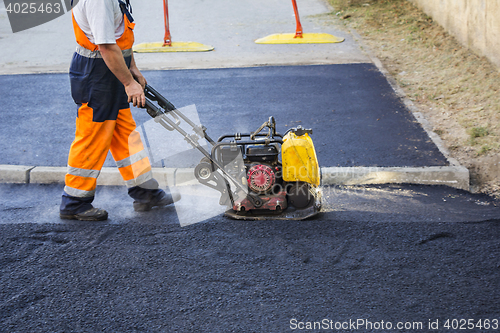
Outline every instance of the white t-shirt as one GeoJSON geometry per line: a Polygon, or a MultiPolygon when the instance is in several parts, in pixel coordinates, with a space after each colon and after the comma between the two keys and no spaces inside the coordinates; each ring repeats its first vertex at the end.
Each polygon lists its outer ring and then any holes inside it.
{"type": "Polygon", "coordinates": [[[73,8],[73,15],[78,25],[92,43],[97,45],[102,44],[116,44],[116,40],[120,38],[124,31],[124,19],[117,0],[80,0],[77,5],[73,8]]]}

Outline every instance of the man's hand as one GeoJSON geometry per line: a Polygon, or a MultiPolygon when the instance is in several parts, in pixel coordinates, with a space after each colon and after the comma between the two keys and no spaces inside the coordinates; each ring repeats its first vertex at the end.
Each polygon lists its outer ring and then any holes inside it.
{"type": "MultiPolygon", "coordinates": [[[[107,66],[111,71],[125,87],[128,98],[128,102],[137,107],[145,107],[145,97],[143,84],[145,87],[146,81],[135,65],[135,61],[133,61],[133,66],[135,73],[133,76],[131,69],[128,68],[123,57],[121,50],[116,44],[99,44],[99,49],[104,60],[107,66]],[[139,80],[139,83],[135,80],[139,80]]],[[[131,67],[132,69],[132,62],[131,67]]]]}
{"type": "Polygon", "coordinates": [[[125,86],[125,90],[127,94],[128,98],[128,102],[133,104],[134,107],[144,107],[146,102],[145,97],[144,90],[141,84],[134,80],[130,83],[131,84],[125,86]]]}

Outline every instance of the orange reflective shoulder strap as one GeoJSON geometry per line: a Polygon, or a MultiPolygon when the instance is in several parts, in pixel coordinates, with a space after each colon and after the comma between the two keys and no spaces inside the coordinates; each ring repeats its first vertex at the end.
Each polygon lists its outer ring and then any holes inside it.
{"type": "Polygon", "coordinates": [[[94,51],[98,50],[98,46],[92,43],[88,38],[83,31],[78,25],[78,24],[75,19],[73,14],[72,12],[72,17],[74,32],[75,34],[76,42],[83,47],[92,51],[94,51]]]}
{"type": "Polygon", "coordinates": [[[119,39],[116,40],[117,45],[119,46],[121,50],[124,50],[131,49],[134,43],[134,35],[133,30],[135,26],[135,23],[130,22],[127,17],[128,16],[124,15],[124,31],[122,35],[119,39]]]}

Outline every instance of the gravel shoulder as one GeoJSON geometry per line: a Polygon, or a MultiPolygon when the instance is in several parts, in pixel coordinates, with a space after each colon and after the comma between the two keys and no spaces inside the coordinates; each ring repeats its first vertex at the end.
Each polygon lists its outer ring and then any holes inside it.
{"type": "Polygon", "coordinates": [[[410,99],[431,123],[434,132],[440,136],[452,156],[471,171],[471,190],[500,196],[500,146],[499,142],[500,130],[500,71],[484,57],[480,57],[461,45],[440,26],[408,1],[404,0],[389,1],[385,0],[329,0],[335,9],[330,15],[332,20],[348,29],[354,29],[362,36],[363,41],[378,58],[410,99]]]}

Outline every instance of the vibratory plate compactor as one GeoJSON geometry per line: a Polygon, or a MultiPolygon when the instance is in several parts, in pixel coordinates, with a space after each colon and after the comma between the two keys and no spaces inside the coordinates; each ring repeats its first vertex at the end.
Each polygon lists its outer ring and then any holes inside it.
{"type": "Polygon", "coordinates": [[[225,215],[233,219],[252,220],[274,219],[301,220],[318,214],[321,208],[320,171],[311,136],[312,130],[298,126],[287,131],[284,136],[276,132],[275,118],[271,117],[254,132],[223,135],[215,142],[206,133],[206,127],[196,124],[178,110],[166,99],[149,85],[145,87],[147,113],[158,123],[170,131],[177,130],[191,146],[201,152],[204,156],[194,170],[194,175],[200,183],[222,193],[219,204],[229,207],[225,215]],[[180,125],[181,121],[186,122],[194,133],[187,133],[180,125]],[[211,146],[211,152],[198,142],[204,138],[211,146]]]}

